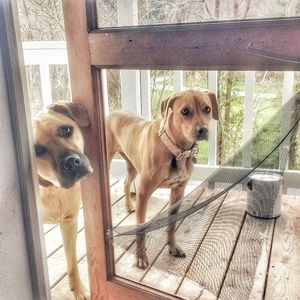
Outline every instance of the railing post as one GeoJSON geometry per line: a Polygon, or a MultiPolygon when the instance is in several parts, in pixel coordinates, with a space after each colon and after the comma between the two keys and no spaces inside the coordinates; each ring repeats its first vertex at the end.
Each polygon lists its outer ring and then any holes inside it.
{"type": "MultiPolygon", "coordinates": [[[[255,76],[255,71],[246,71],[245,74],[245,86],[244,107],[244,111],[243,134],[243,145],[249,141],[252,137],[253,131],[253,104],[254,98],[255,76]]],[[[242,163],[243,167],[251,167],[252,162],[251,149],[251,145],[248,146],[250,147],[244,147],[244,149],[242,155],[242,163]]]]}
{"type": "MultiPolygon", "coordinates": [[[[121,94],[122,110],[127,111],[131,111],[141,115],[140,87],[140,76],[139,71],[135,70],[120,70],[121,84],[121,94]]],[[[129,26],[138,24],[138,11],[137,0],[117,0],[118,24],[120,26],[129,26]]]]}
{"type": "MultiPolygon", "coordinates": [[[[216,165],[217,163],[217,121],[213,119],[209,126],[209,130],[208,151],[208,165],[216,165]]],[[[208,90],[216,94],[217,96],[218,76],[218,72],[216,71],[208,71],[208,90]]]]}
{"type": "MultiPolygon", "coordinates": [[[[293,95],[294,76],[294,72],[292,71],[285,71],[284,73],[283,86],[282,105],[285,105],[293,95]]],[[[286,158],[286,149],[283,148],[285,147],[289,147],[290,145],[290,137],[288,137],[284,143],[280,146],[279,151],[279,167],[280,169],[284,168],[288,169],[289,161],[289,157],[286,158]]],[[[289,129],[291,125],[292,117],[292,112],[287,110],[283,110],[286,112],[286,115],[282,115],[281,126],[281,134],[289,129]]],[[[284,192],[286,192],[286,186],[284,186],[284,192]]]]}
{"type": "Polygon", "coordinates": [[[42,95],[43,105],[45,109],[49,104],[53,103],[52,102],[52,97],[51,82],[50,73],[49,64],[42,64],[38,67],[40,67],[40,73],[41,85],[42,95]]]}
{"type": "Polygon", "coordinates": [[[177,92],[182,91],[183,87],[183,71],[174,71],[174,78],[173,76],[174,80],[174,92],[177,92]]]}
{"type": "Polygon", "coordinates": [[[148,70],[141,70],[140,73],[140,88],[141,96],[140,94],[141,100],[141,115],[145,118],[150,120],[152,118],[151,101],[151,96],[150,77],[150,71],[148,70]]]}

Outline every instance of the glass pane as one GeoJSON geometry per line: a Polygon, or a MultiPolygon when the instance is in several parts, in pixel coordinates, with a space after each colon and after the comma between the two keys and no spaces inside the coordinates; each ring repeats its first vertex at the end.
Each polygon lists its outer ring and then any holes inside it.
{"type": "MultiPolygon", "coordinates": [[[[284,88],[284,72],[266,71],[260,71],[254,72],[253,83],[248,83],[248,87],[246,91],[246,79],[244,71],[223,71],[217,73],[217,96],[219,104],[219,120],[217,124],[217,143],[214,149],[209,149],[209,141],[198,141],[200,150],[197,156],[197,163],[208,164],[208,156],[215,151],[217,164],[221,165],[225,163],[231,166],[243,166],[243,154],[237,155],[244,143],[249,138],[246,134],[256,135],[264,124],[283,106],[283,90],[287,88],[287,93],[291,95],[299,90],[300,72],[293,72],[288,77],[294,83],[287,81],[284,88]],[[248,92],[253,94],[249,96],[253,102],[251,110],[245,111],[245,103],[249,97],[248,92]],[[249,124],[245,124],[245,116],[251,117],[252,130],[249,124]],[[229,159],[234,156],[234,160],[229,159]]],[[[208,71],[185,71],[161,70],[141,71],[148,72],[149,77],[143,77],[140,70],[106,70],[107,74],[108,104],[110,112],[124,110],[133,112],[153,120],[161,119],[160,105],[161,101],[169,97],[176,91],[192,89],[202,91],[206,90],[213,84],[208,80],[208,71]]],[[[289,162],[290,168],[299,170],[300,164],[299,146],[296,141],[289,162]]],[[[251,165],[255,165],[259,151],[254,145],[250,159],[251,165]]],[[[272,137],[269,132],[262,132],[261,138],[272,142],[272,137]]],[[[280,133],[281,127],[281,120],[277,118],[274,125],[280,133]]]]}
{"type": "MultiPolygon", "coordinates": [[[[250,168],[259,167],[252,171],[283,172],[287,162],[299,169],[299,144],[292,149],[294,155],[288,150],[280,151],[289,147],[276,148],[290,123],[283,116],[291,107],[282,106],[299,87],[300,72],[257,71],[218,71],[136,70],[107,70],[108,97],[110,112],[117,110],[128,110],[149,120],[162,120],[161,103],[176,91],[194,90],[203,91],[211,87],[216,88],[219,105],[219,121],[217,121],[217,143],[214,149],[209,149],[210,142],[199,141],[200,150],[197,156],[198,163],[207,165],[195,165],[192,177],[185,188],[185,193],[194,192],[204,183],[219,191],[235,183],[240,183],[239,188],[248,181],[245,177],[250,168]],[[216,168],[218,176],[214,176],[205,181],[213,165],[207,166],[211,151],[217,151],[216,161],[222,167],[216,168]],[[245,141],[251,140],[250,147],[244,147],[245,141]],[[113,95],[118,95],[117,105],[112,104],[115,100],[113,95]],[[108,75],[112,71],[114,76],[108,75]]],[[[194,228],[200,217],[192,208],[194,220],[184,219],[183,224],[190,221],[189,229],[184,228],[178,236],[183,251],[187,251],[186,259],[175,259],[169,254],[166,237],[166,227],[170,217],[170,211],[166,211],[168,205],[169,191],[164,183],[180,169],[178,161],[169,152],[161,161],[152,159],[157,153],[162,157],[164,152],[158,143],[153,142],[152,135],[147,133],[149,123],[139,123],[137,118],[131,119],[127,116],[114,115],[108,136],[108,149],[118,149],[125,161],[116,156],[112,159],[110,171],[112,203],[112,219],[114,230],[114,254],[116,275],[152,287],[157,287],[161,290],[188,299],[197,299],[188,297],[187,289],[180,292],[180,282],[176,278],[183,276],[198,284],[205,282],[206,278],[201,278],[197,268],[202,261],[204,250],[196,260],[191,253],[197,249],[191,246],[194,228]],[[139,217],[133,209],[137,205],[136,194],[140,195],[145,189],[145,182],[150,185],[156,176],[160,181],[157,189],[152,191],[147,204],[146,221],[151,221],[143,228],[150,229],[146,236],[145,248],[139,237],[136,239],[134,230],[139,217]],[[136,252],[139,256],[140,249],[148,254],[149,266],[145,257],[139,257],[139,269],[136,265],[136,252]],[[139,171],[144,178],[138,178],[130,191],[128,186],[139,171]],[[169,171],[168,175],[161,180],[159,171],[165,168],[169,171]],[[154,149],[155,155],[149,155],[148,149],[154,149]],[[169,277],[178,287],[169,284],[169,277]],[[185,273],[188,265],[193,271],[185,273]],[[144,173],[144,165],[148,172],[144,173]],[[146,160],[146,164],[139,165],[146,160]],[[137,128],[139,132],[133,132],[137,128]]],[[[186,122],[185,118],[173,123],[174,117],[170,116],[168,120],[169,128],[178,129],[186,122]]],[[[233,204],[236,208],[237,199],[246,199],[246,190],[234,196],[233,204]]],[[[182,203],[182,208],[191,207],[184,201],[191,201],[194,196],[187,196],[182,203]]],[[[180,208],[177,221],[182,219],[186,211],[180,208]]],[[[158,138],[158,126],[151,132],[158,138]]],[[[198,200],[203,202],[206,196],[204,191],[198,200]]],[[[244,217],[245,209],[242,205],[241,221],[244,217]]],[[[171,113],[176,114],[176,110],[172,108],[171,113]]],[[[226,206],[226,214],[228,218],[228,206],[226,206]]],[[[206,210],[204,215],[211,211],[206,210]]],[[[175,252],[175,256],[181,254],[175,252]]]]}
{"type": "Polygon", "coordinates": [[[264,0],[226,0],[222,1],[218,0],[206,0],[200,1],[182,0],[97,0],[98,18],[98,27],[112,27],[128,25],[143,25],[170,24],[213,21],[222,20],[237,20],[263,18],[285,17],[300,16],[300,1],[264,0]]]}

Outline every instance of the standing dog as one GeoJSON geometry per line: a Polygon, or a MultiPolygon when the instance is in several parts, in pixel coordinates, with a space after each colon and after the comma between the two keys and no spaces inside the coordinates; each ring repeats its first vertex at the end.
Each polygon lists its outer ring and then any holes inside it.
{"type": "Polygon", "coordinates": [[[45,223],[60,224],[63,242],[67,263],[67,271],[69,279],[70,287],[73,292],[76,299],[88,299],[87,292],[80,279],[77,263],[76,254],[77,219],[81,203],[80,181],[93,172],[89,161],[84,152],[84,142],[80,127],[85,127],[89,125],[89,120],[87,112],[83,107],[71,102],[64,102],[49,106],[47,110],[40,113],[35,117],[33,124],[33,134],[35,145],[35,149],[37,160],[37,167],[39,179],[42,214],[45,223]]]}
{"type": "MultiPolygon", "coordinates": [[[[129,211],[133,211],[130,195],[130,185],[138,173],[141,177],[136,196],[136,208],[137,224],[145,223],[147,203],[150,196],[157,188],[171,188],[170,199],[170,205],[180,202],[183,198],[185,187],[191,175],[193,168],[193,158],[197,150],[196,141],[207,139],[208,133],[208,126],[212,118],[218,120],[218,106],[215,94],[211,93],[203,93],[191,90],[173,94],[172,96],[161,103],[161,113],[163,117],[163,121],[148,121],[132,113],[116,112],[111,114],[106,120],[106,131],[108,162],[110,163],[114,154],[118,152],[123,156],[127,163],[128,174],[124,186],[126,206],[129,211]]],[[[145,234],[139,235],[137,237],[137,266],[144,269],[148,267],[148,261],[145,246],[145,234]]],[[[175,223],[168,226],[168,241],[170,253],[174,256],[185,257],[185,253],[177,244],[175,238],[175,223]]],[[[176,209],[172,210],[171,214],[175,214],[179,210],[179,205],[176,209]]]]}

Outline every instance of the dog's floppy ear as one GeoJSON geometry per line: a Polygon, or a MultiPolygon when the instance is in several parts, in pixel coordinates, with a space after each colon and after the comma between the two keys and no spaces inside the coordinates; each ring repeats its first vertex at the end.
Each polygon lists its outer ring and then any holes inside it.
{"type": "Polygon", "coordinates": [[[87,110],[81,105],[78,104],[70,101],[62,101],[54,104],[49,105],[48,108],[49,110],[66,115],[67,116],[74,120],[80,127],[85,127],[89,126],[90,122],[87,110]]]}
{"type": "Polygon", "coordinates": [[[213,92],[209,92],[208,90],[207,94],[210,99],[210,100],[212,107],[212,115],[213,119],[218,120],[219,120],[219,115],[218,102],[216,96],[213,92]]]}
{"type": "Polygon", "coordinates": [[[160,105],[161,113],[161,115],[164,119],[166,115],[165,115],[169,107],[171,107],[175,100],[176,100],[176,96],[174,95],[170,96],[170,97],[163,100],[162,101],[160,105]]]}

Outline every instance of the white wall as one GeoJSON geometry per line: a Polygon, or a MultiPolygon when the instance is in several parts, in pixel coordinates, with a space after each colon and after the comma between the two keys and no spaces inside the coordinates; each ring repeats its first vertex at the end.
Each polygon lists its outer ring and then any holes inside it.
{"type": "Polygon", "coordinates": [[[3,58],[0,47],[0,139],[1,143],[0,150],[0,298],[9,300],[22,299],[22,300],[33,299],[30,270],[28,260],[22,208],[21,195],[16,158],[16,149],[13,138],[12,125],[9,109],[9,100],[6,91],[5,79],[2,60],[3,58]]]}

